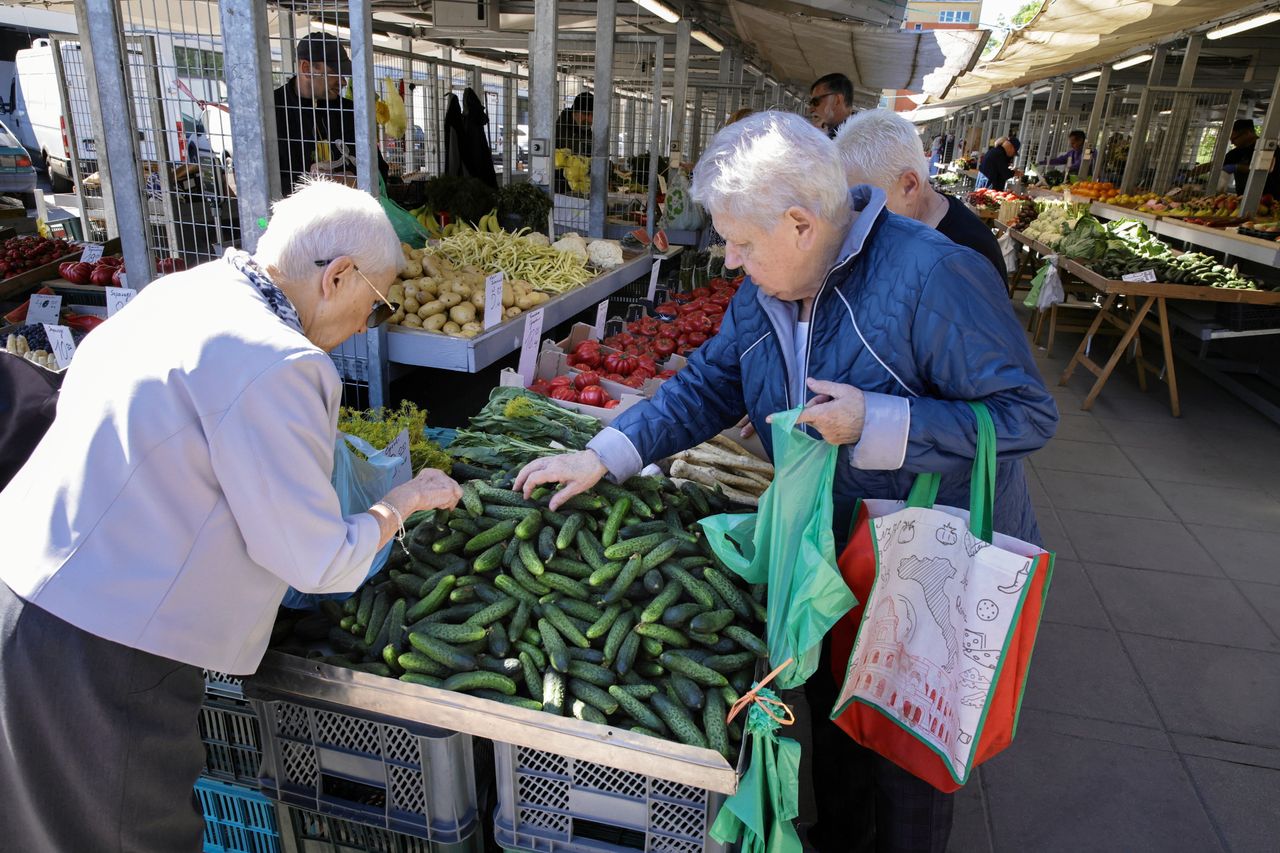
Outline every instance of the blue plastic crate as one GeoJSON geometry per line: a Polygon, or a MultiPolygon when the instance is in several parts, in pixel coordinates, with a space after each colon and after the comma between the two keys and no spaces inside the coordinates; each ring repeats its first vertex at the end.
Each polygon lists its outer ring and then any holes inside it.
{"type": "Polygon", "coordinates": [[[716,841],[709,832],[726,795],[686,784],[530,748],[494,742],[498,799],[493,830],[495,842],[506,850],[551,853],[727,853],[734,848],[716,841]]]}
{"type": "Polygon", "coordinates": [[[448,845],[463,842],[476,832],[480,823],[471,736],[408,720],[384,718],[344,706],[340,709],[321,702],[301,703],[279,699],[259,687],[250,698],[260,723],[264,749],[260,782],[263,792],[273,800],[309,811],[448,845]]]}
{"type": "Polygon", "coordinates": [[[257,791],[201,776],[194,788],[201,803],[205,823],[203,849],[205,853],[281,853],[282,849],[274,805],[257,791]]]}

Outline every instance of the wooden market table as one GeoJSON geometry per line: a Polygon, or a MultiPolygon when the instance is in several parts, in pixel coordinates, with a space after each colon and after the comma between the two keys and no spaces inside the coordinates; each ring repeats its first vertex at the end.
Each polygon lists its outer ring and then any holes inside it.
{"type": "Polygon", "coordinates": [[[1071,259],[1058,259],[1058,266],[1079,280],[1090,285],[1105,296],[1102,305],[1058,383],[1065,386],[1078,366],[1083,366],[1097,378],[1082,405],[1082,410],[1090,409],[1131,343],[1135,345],[1139,385],[1146,391],[1146,371],[1150,371],[1165,382],[1168,388],[1171,413],[1174,417],[1181,416],[1167,299],[1177,300],[1258,305],[1280,305],[1280,292],[1223,289],[1201,286],[1167,283],[1130,282],[1107,279],[1071,259]],[[1088,350],[1091,342],[1105,321],[1121,331],[1121,338],[1105,365],[1100,365],[1089,357],[1088,350]],[[1159,334],[1164,365],[1158,367],[1142,356],[1140,332],[1144,325],[1159,334]],[[1116,310],[1116,301],[1121,296],[1140,301],[1128,314],[1116,310]],[[1152,323],[1150,315],[1153,307],[1157,319],[1152,323]]]}

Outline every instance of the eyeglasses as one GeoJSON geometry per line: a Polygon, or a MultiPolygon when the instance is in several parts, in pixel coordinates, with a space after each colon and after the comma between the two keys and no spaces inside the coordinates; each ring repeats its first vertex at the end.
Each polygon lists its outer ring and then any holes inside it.
{"type": "Polygon", "coordinates": [[[820,95],[814,96],[809,99],[809,104],[811,108],[817,108],[822,102],[826,98],[836,94],[836,92],[827,92],[820,95]]]}
{"type": "MultiPolygon", "coordinates": [[[[365,282],[374,293],[377,298],[366,320],[366,327],[375,328],[390,319],[400,308],[399,304],[390,302],[387,298],[383,296],[357,266],[353,263],[352,268],[365,282]],[[380,306],[377,302],[381,302],[380,306]]],[[[314,260],[316,267],[324,267],[331,263],[333,259],[327,260],[314,260]]]]}

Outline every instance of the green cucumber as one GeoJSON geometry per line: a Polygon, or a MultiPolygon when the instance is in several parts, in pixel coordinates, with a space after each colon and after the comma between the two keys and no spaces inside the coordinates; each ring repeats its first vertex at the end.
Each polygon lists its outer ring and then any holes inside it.
{"type": "Polygon", "coordinates": [[[518,559],[518,555],[520,540],[513,535],[507,542],[502,556],[501,563],[502,567],[510,571],[512,567],[518,559]]]}
{"type": "Polygon", "coordinates": [[[476,658],[472,655],[463,653],[448,643],[416,631],[409,634],[409,642],[415,649],[430,658],[456,671],[474,670],[477,666],[476,658]]]}
{"type": "Polygon", "coordinates": [[[664,576],[657,569],[647,571],[643,580],[646,591],[650,594],[655,595],[661,591],[665,582],[664,576]]]}
{"type": "MultiPolygon", "coordinates": [[[[605,616],[604,611],[587,602],[569,598],[559,598],[557,604],[564,612],[573,617],[593,624],[605,616]]],[[[588,633],[589,638],[594,638],[588,633]]]]}
{"type": "Polygon", "coordinates": [[[463,543],[463,553],[469,555],[481,553],[500,543],[505,543],[515,532],[517,525],[515,521],[508,519],[471,537],[463,543]]]}
{"type": "Polygon", "coordinates": [[[508,676],[493,672],[479,671],[453,674],[440,685],[444,689],[465,692],[482,689],[496,691],[508,696],[514,695],[517,689],[514,681],[508,676]]]}
{"type": "Polygon", "coordinates": [[[439,678],[447,677],[452,671],[447,667],[437,661],[418,652],[404,652],[397,657],[397,665],[406,672],[433,676],[439,678]]]}
{"type": "Polygon", "coordinates": [[[730,747],[728,730],[726,721],[727,711],[723,698],[719,691],[708,691],[703,714],[703,727],[709,747],[722,755],[728,760],[732,762],[735,757],[730,747]]]}
{"type": "Polygon", "coordinates": [[[689,571],[671,563],[662,565],[661,570],[669,579],[679,582],[688,594],[690,598],[710,609],[715,607],[716,600],[712,592],[712,588],[702,581],[694,577],[689,571]]]}
{"type": "Polygon", "coordinates": [[[653,623],[659,620],[668,607],[676,603],[684,591],[684,587],[676,581],[670,579],[661,592],[655,597],[650,602],[643,610],[640,615],[640,622],[645,623],[653,623]]]}
{"type": "Polygon", "coordinates": [[[751,651],[730,654],[709,656],[702,661],[703,666],[724,674],[730,674],[746,667],[752,666],[758,657],[751,651]]]}
{"type": "Polygon", "coordinates": [[[517,525],[515,529],[515,535],[524,542],[533,539],[541,529],[543,525],[543,521],[540,513],[537,509],[532,509],[527,512],[525,516],[517,525]]]}
{"type": "Polygon", "coordinates": [[[510,641],[506,631],[502,624],[495,624],[490,627],[487,639],[490,653],[499,657],[505,657],[510,651],[510,641]]]}
{"type": "Polygon", "coordinates": [[[546,562],[547,568],[574,579],[585,581],[591,576],[594,570],[587,563],[561,556],[557,556],[546,562]]]}
{"type": "Polygon", "coordinates": [[[395,646],[391,643],[387,643],[382,650],[381,657],[384,663],[395,673],[403,672],[403,668],[399,666],[398,660],[399,654],[395,646]]]}
{"type": "MultiPolygon", "coordinates": [[[[604,660],[611,663],[617,659],[619,652],[624,641],[630,633],[635,621],[635,616],[633,612],[628,611],[621,613],[609,628],[604,646],[604,660]]],[[[591,637],[591,629],[587,633],[591,637]]]]}
{"type": "MultiPolygon", "coordinates": [[[[623,610],[623,605],[615,603],[610,605],[605,612],[601,613],[585,633],[588,639],[598,639],[606,635],[623,610]]],[[[568,601],[561,606],[572,615],[580,615],[571,613],[568,607],[568,601]]]]}
{"type": "Polygon", "coordinates": [[[571,660],[576,661],[581,661],[593,664],[604,665],[604,655],[602,650],[593,648],[584,649],[576,647],[569,647],[569,652],[571,660]]]}
{"type": "Polygon", "coordinates": [[[495,504],[512,507],[522,507],[527,509],[536,508],[534,502],[525,499],[521,494],[505,489],[500,489],[481,481],[476,481],[476,488],[479,496],[486,505],[495,504]]]}
{"type": "Polygon", "coordinates": [[[556,531],[551,526],[544,526],[538,534],[537,547],[537,554],[544,564],[549,560],[556,556],[558,550],[556,546],[555,537],[556,531]]]}
{"type": "Polygon", "coordinates": [[[461,501],[468,512],[475,516],[481,516],[484,512],[484,505],[479,495],[476,485],[474,481],[469,481],[462,484],[461,489],[462,494],[461,501]]]}
{"type": "Polygon", "coordinates": [[[641,639],[641,653],[648,658],[656,660],[661,655],[664,650],[663,643],[658,639],[644,636],[640,633],[641,639]]]}
{"type": "Polygon", "coordinates": [[[665,726],[657,715],[640,699],[618,684],[608,687],[608,692],[614,699],[623,712],[646,728],[657,731],[663,730],[665,726]]]}
{"type": "Polygon", "coordinates": [[[454,531],[463,533],[469,536],[473,536],[477,535],[481,532],[481,528],[471,519],[464,517],[456,517],[451,519],[448,525],[449,529],[454,531]]]}
{"type": "Polygon", "coordinates": [[[611,586],[601,600],[606,604],[613,604],[621,601],[633,583],[640,577],[643,567],[643,558],[638,554],[633,554],[627,561],[622,571],[618,573],[611,586]]]}
{"type": "Polygon", "coordinates": [[[740,626],[731,626],[722,629],[721,633],[744,648],[760,657],[768,657],[769,653],[767,644],[758,637],[740,626]]]}
{"type": "Polygon", "coordinates": [[[662,542],[666,537],[661,533],[655,533],[649,535],[621,541],[605,548],[604,555],[607,560],[624,560],[634,554],[644,554],[651,550],[662,542]]]}
{"type": "Polygon", "coordinates": [[[539,670],[546,670],[548,663],[547,658],[544,652],[535,645],[523,640],[513,642],[515,649],[522,653],[527,654],[535,664],[539,670]]]}
{"type": "Polygon", "coordinates": [[[625,565],[624,562],[618,561],[607,562],[589,576],[588,583],[592,588],[600,588],[605,586],[615,579],[622,571],[625,565]]]}
{"type": "Polygon", "coordinates": [[[466,620],[467,625],[472,625],[486,627],[506,617],[516,609],[520,602],[512,597],[504,597],[495,603],[488,606],[466,620]]]}
{"type": "Polygon", "coordinates": [[[614,670],[624,676],[633,671],[640,646],[641,638],[633,629],[629,629],[619,644],[619,648],[613,663],[614,670]]]}
{"type": "Polygon", "coordinates": [[[753,610],[749,605],[746,598],[728,578],[715,568],[709,567],[704,570],[703,579],[724,601],[739,617],[748,620],[753,619],[753,610]]]}
{"type": "Polygon", "coordinates": [[[540,582],[552,590],[574,599],[586,602],[592,596],[583,584],[578,581],[568,577],[550,572],[544,572],[539,578],[540,582]]]}
{"type": "Polygon", "coordinates": [[[642,683],[618,685],[619,689],[631,696],[641,700],[646,700],[654,695],[659,691],[657,686],[643,681],[642,683]]]}
{"type": "Polygon", "coordinates": [[[411,683],[434,688],[439,688],[443,682],[440,677],[422,673],[410,671],[406,671],[398,676],[398,679],[404,682],[411,683]]]}
{"type": "Polygon", "coordinates": [[[532,657],[526,652],[521,651],[518,657],[521,667],[521,673],[529,696],[538,702],[541,709],[543,693],[543,677],[532,657]]]}
{"type": "Polygon", "coordinates": [[[594,707],[606,715],[615,713],[618,709],[620,703],[611,694],[602,688],[581,679],[571,677],[568,681],[568,690],[570,695],[594,707]]]}
{"type": "Polygon", "coordinates": [[[569,675],[603,688],[610,686],[616,682],[616,677],[613,672],[604,666],[579,660],[571,660],[568,671],[569,675]]]}
{"type": "Polygon", "coordinates": [[[665,645],[681,648],[686,648],[690,645],[690,641],[678,631],[658,623],[642,623],[634,629],[641,637],[655,640],[665,645]]]}
{"type": "Polygon", "coordinates": [[[617,541],[620,528],[631,506],[632,498],[624,493],[615,501],[610,511],[601,535],[601,542],[607,549],[617,541]]]}
{"type": "Polygon", "coordinates": [[[502,541],[493,545],[477,556],[473,562],[473,571],[479,574],[491,571],[500,567],[506,546],[502,541]]]}
{"type": "Polygon", "coordinates": [[[566,516],[558,512],[551,511],[549,508],[543,507],[540,511],[542,517],[545,524],[555,528],[557,532],[563,527],[567,520],[566,516]]]}
{"type": "Polygon", "coordinates": [[[686,677],[698,684],[707,687],[720,687],[728,685],[728,681],[724,675],[681,654],[673,652],[665,652],[659,657],[659,662],[669,670],[686,677]]]}
{"type": "Polygon", "coordinates": [[[469,604],[475,602],[478,597],[475,588],[471,586],[459,586],[449,593],[449,601],[453,604],[469,604]]]}
{"type": "MultiPolygon", "coordinates": [[[[520,585],[530,592],[538,596],[544,596],[550,592],[550,588],[542,584],[535,575],[528,570],[519,557],[510,568],[511,575],[520,585]]],[[[527,543],[521,542],[521,552],[527,547],[527,543]]]]}
{"type": "Polygon", "coordinates": [[[541,636],[542,643],[552,668],[560,672],[567,672],[571,661],[564,641],[552,623],[545,618],[538,620],[538,629],[541,636]]]}
{"type": "Polygon", "coordinates": [[[661,542],[643,556],[644,571],[648,571],[658,567],[675,554],[680,546],[680,540],[674,536],[661,542]]]}
{"type": "Polygon", "coordinates": [[[376,594],[372,585],[366,584],[361,591],[356,617],[357,624],[363,625],[367,626],[370,622],[370,618],[376,594]]]}
{"type": "Polygon", "coordinates": [[[566,640],[581,648],[590,648],[590,641],[562,610],[555,605],[548,603],[543,606],[543,614],[545,618],[539,622],[539,630],[541,631],[543,622],[550,622],[566,640]]]}
{"type": "MultiPolygon", "coordinates": [[[[467,534],[457,531],[453,531],[445,537],[436,540],[432,543],[431,548],[432,552],[438,555],[455,552],[467,544],[470,539],[467,534]]],[[[492,530],[479,534],[476,538],[489,534],[492,530]]]]}
{"type": "Polygon", "coordinates": [[[477,658],[480,670],[503,674],[513,678],[521,675],[521,664],[517,658],[481,656],[477,658]]]}
{"type": "Polygon", "coordinates": [[[526,541],[522,541],[519,547],[518,554],[520,562],[523,566],[531,575],[540,576],[546,572],[545,565],[539,557],[536,550],[533,545],[526,541]]]}
{"type": "Polygon", "coordinates": [[[488,630],[486,626],[466,623],[460,625],[439,622],[424,624],[416,628],[409,638],[413,644],[413,635],[429,637],[451,644],[464,644],[480,641],[486,638],[488,630]]]}
{"type": "Polygon", "coordinates": [[[603,547],[593,533],[584,527],[576,534],[575,539],[580,555],[596,571],[603,569],[610,561],[606,560],[603,547]]]}
{"type": "Polygon", "coordinates": [[[562,506],[570,510],[575,510],[587,512],[595,512],[603,509],[605,505],[603,500],[597,496],[583,493],[575,495],[564,503],[562,506]]]}
{"type": "Polygon", "coordinates": [[[693,617],[689,624],[690,629],[703,633],[711,634],[719,631],[733,622],[735,614],[731,609],[706,612],[693,617]]]}
{"type": "Polygon", "coordinates": [[[690,620],[706,611],[704,606],[696,602],[688,602],[672,605],[663,612],[661,620],[664,625],[673,628],[684,628],[689,624],[690,620]]]}
{"type": "Polygon", "coordinates": [[[573,717],[579,720],[602,725],[608,725],[607,717],[596,707],[580,699],[574,699],[570,706],[570,712],[573,717]]]}
{"type": "Polygon", "coordinates": [[[525,588],[510,575],[500,574],[494,578],[494,585],[502,591],[515,598],[527,607],[531,609],[539,606],[538,595],[525,588]]]}
{"type": "Polygon", "coordinates": [[[704,748],[708,747],[707,740],[683,707],[659,692],[651,698],[649,702],[670,731],[674,734],[679,741],[688,745],[704,748]]]}
{"type": "Polygon", "coordinates": [[[367,628],[364,637],[366,644],[374,647],[374,641],[377,637],[389,612],[391,604],[387,592],[378,592],[375,596],[371,609],[369,620],[365,622],[367,628]]]}
{"type": "Polygon", "coordinates": [[[661,677],[667,674],[665,668],[655,661],[647,660],[642,660],[635,663],[634,670],[637,674],[646,678],[656,678],[661,677]]]}
{"type": "Polygon", "coordinates": [[[566,550],[574,544],[576,535],[585,523],[585,516],[579,512],[569,514],[556,536],[555,543],[557,550],[566,550]]]}
{"type": "Polygon", "coordinates": [[[518,605],[514,614],[508,624],[508,635],[513,641],[519,639],[528,626],[532,609],[531,605],[522,600],[518,600],[518,605]]]}

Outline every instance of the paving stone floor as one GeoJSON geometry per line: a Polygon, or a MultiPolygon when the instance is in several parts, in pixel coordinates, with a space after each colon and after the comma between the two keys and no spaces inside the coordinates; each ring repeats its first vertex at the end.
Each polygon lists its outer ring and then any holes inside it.
{"type": "Polygon", "coordinates": [[[1039,349],[1036,357],[1061,410],[1058,436],[1028,460],[1032,494],[1046,542],[1058,558],[1029,679],[1018,738],[1006,752],[984,765],[959,795],[950,852],[983,853],[1280,851],[1280,428],[1188,368],[1179,370],[1184,416],[1170,417],[1163,384],[1140,392],[1133,369],[1120,368],[1089,413],[1079,408],[1093,378],[1081,368],[1065,388],[1056,384],[1079,337],[1060,334],[1052,359],[1039,349]]]}

